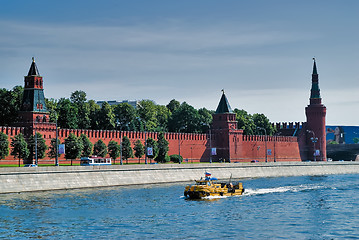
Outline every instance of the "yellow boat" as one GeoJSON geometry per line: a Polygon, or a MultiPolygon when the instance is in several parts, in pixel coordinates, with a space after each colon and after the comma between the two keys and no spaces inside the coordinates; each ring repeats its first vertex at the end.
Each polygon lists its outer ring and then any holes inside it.
{"type": "Polygon", "coordinates": [[[205,179],[201,178],[200,180],[195,180],[195,185],[189,185],[185,187],[184,196],[191,199],[199,199],[212,196],[216,197],[223,196],[233,196],[242,195],[244,191],[243,184],[239,182],[232,183],[231,179],[227,182],[220,182],[215,178],[211,178],[211,173],[205,172],[205,179]]]}

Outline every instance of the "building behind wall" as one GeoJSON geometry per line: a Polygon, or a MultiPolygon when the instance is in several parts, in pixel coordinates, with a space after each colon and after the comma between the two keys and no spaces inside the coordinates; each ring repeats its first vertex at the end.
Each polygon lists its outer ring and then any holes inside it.
{"type": "MultiPolygon", "coordinates": [[[[312,79],[312,86],[310,98],[310,103],[306,108],[307,123],[281,123],[276,125],[278,134],[274,136],[256,135],[244,135],[242,130],[237,127],[236,115],[232,110],[224,91],[223,92],[216,111],[213,117],[213,122],[209,133],[205,134],[183,133],[165,133],[165,137],[169,143],[169,154],[180,154],[188,162],[224,161],[229,162],[248,162],[253,160],[270,162],[312,160],[325,160],[326,156],[325,139],[325,118],[326,108],[321,102],[316,64],[314,60],[312,79]]],[[[21,132],[28,137],[38,132],[42,134],[49,147],[51,139],[56,137],[56,124],[49,121],[49,113],[46,107],[43,84],[43,80],[33,59],[29,72],[24,81],[24,96],[21,108],[19,121],[14,128],[0,127],[0,131],[6,133],[10,138],[21,132]]],[[[82,133],[87,135],[93,144],[102,138],[106,145],[112,140],[119,142],[125,135],[129,138],[133,146],[137,139],[144,143],[146,138],[157,139],[158,134],[153,132],[109,131],[105,130],[73,129],[59,129],[58,134],[61,143],[72,133],[79,137],[82,133]]],[[[53,160],[39,160],[39,163],[48,163],[53,160]]],[[[13,156],[8,156],[7,161],[14,161],[13,156]]],[[[138,159],[130,159],[130,162],[138,162],[138,159]]]]}

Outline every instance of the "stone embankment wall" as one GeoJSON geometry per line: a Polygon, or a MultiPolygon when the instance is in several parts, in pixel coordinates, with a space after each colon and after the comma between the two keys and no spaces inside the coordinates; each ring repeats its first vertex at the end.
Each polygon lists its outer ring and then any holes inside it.
{"type": "Polygon", "coordinates": [[[10,193],[38,191],[100,187],[118,186],[142,184],[170,183],[192,181],[203,176],[205,171],[209,171],[214,176],[220,179],[228,179],[232,173],[232,179],[291,176],[342,174],[359,174],[359,162],[289,162],[287,163],[255,163],[249,164],[245,163],[207,164],[185,164],[181,165],[177,164],[154,165],[132,165],[84,167],[85,166],[61,167],[16,168],[0,168],[0,193],[10,193]]]}

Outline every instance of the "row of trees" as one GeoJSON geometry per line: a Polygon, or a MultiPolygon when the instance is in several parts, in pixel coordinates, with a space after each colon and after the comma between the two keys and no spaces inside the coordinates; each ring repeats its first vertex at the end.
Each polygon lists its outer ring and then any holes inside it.
{"type": "Polygon", "coordinates": [[[51,113],[50,120],[54,121],[57,114],[58,118],[58,125],[63,128],[78,129],[94,129],[134,131],[176,132],[202,133],[207,132],[212,120],[212,112],[204,108],[197,110],[185,102],[181,103],[175,100],[171,100],[167,106],[155,104],[152,100],[143,100],[139,101],[137,107],[135,108],[127,103],[122,103],[113,107],[108,102],[103,102],[101,107],[93,100],[87,101],[86,93],[82,91],[76,91],[72,93],[70,99],[62,98],[57,101],[53,99],[47,100],[47,106],[51,113]]]}
{"type": "MultiPolygon", "coordinates": [[[[94,144],[92,144],[87,136],[83,134],[79,137],[77,137],[72,133],[64,140],[65,148],[65,159],[71,159],[71,166],[72,164],[72,160],[93,155],[104,157],[108,154],[114,161],[120,157],[121,161],[136,157],[140,160],[145,153],[147,158],[153,159],[157,162],[163,163],[170,161],[170,157],[168,155],[168,141],[164,138],[164,134],[163,132],[158,135],[158,140],[156,141],[150,137],[146,141],[146,146],[153,151],[145,151],[145,147],[140,140],[136,140],[132,149],[131,143],[128,137],[124,136],[121,141],[120,144],[113,140],[109,142],[108,146],[100,139],[94,144]]],[[[19,167],[21,159],[34,159],[36,153],[37,159],[44,159],[48,148],[47,156],[52,159],[56,157],[57,152],[56,148],[60,144],[60,140],[52,139],[51,140],[50,148],[46,145],[45,141],[40,133],[36,133],[36,138],[32,135],[27,141],[21,133],[10,139],[11,154],[14,158],[19,159],[19,167]]],[[[9,155],[9,143],[7,135],[3,133],[0,133],[0,159],[3,159],[9,155]]]]}
{"type": "MultiPolygon", "coordinates": [[[[207,133],[212,121],[212,114],[215,112],[204,108],[196,109],[185,102],[181,103],[174,99],[169,102],[166,106],[156,104],[152,101],[148,100],[140,100],[136,108],[126,103],[122,103],[113,107],[105,101],[100,107],[94,100],[87,100],[87,94],[83,91],[76,91],[71,94],[70,98],[62,98],[58,100],[52,99],[46,99],[46,105],[50,113],[50,121],[55,122],[57,117],[58,126],[62,128],[76,129],[113,130],[135,131],[174,132],[201,133],[207,133]]],[[[17,113],[20,109],[23,90],[22,86],[16,86],[12,90],[0,89],[0,103],[2,107],[0,110],[0,126],[10,126],[17,120],[17,113]]],[[[275,130],[270,123],[267,117],[263,114],[256,114],[250,115],[244,110],[235,109],[239,128],[244,130],[244,134],[251,135],[264,134],[262,129],[266,129],[266,134],[272,135],[275,130]]]]}

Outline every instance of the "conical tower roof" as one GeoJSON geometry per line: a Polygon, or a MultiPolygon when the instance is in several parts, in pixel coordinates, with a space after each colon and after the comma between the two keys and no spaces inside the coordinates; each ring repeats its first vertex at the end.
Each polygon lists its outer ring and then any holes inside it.
{"type": "Polygon", "coordinates": [[[321,98],[320,94],[319,83],[319,79],[317,70],[316,61],[314,57],[313,59],[314,63],[313,64],[312,83],[310,99],[319,99],[321,98]]]}
{"type": "Polygon", "coordinates": [[[223,93],[218,106],[216,112],[216,114],[230,113],[234,113],[233,112],[231,108],[227,98],[224,92],[224,90],[222,90],[223,93]]]}
{"type": "Polygon", "coordinates": [[[35,62],[34,57],[32,59],[32,63],[31,65],[27,76],[40,76],[38,69],[35,62]]]}

